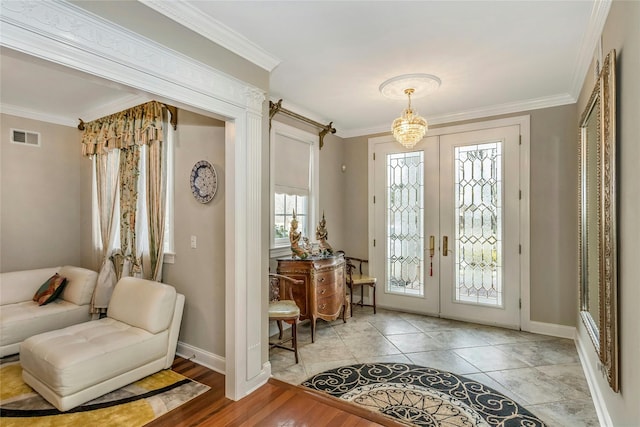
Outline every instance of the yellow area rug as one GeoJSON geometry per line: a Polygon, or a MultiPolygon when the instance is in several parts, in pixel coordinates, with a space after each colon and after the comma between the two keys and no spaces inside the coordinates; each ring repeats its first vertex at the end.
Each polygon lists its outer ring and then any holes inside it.
{"type": "Polygon", "coordinates": [[[187,402],[211,388],[170,370],[164,370],[87,403],[64,413],[59,411],[22,381],[22,369],[17,356],[0,359],[0,427],[43,426],[121,426],[134,427],[141,426],[187,402]]]}

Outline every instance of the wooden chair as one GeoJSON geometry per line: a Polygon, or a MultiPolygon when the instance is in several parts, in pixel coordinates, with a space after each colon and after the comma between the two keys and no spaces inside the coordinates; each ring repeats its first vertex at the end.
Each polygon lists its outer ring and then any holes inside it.
{"type": "Polygon", "coordinates": [[[270,299],[268,312],[270,321],[276,321],[278,326],[279,332],[278,341],[269,343],[270,348],[277,347],[294,352],[296,365],[298,362],[297,324],[300,316],[300,310],[293,298],[292,286],[297,285],[301,286],[304,285],[304,281],[273,273],[269,273],[270,289],[270,299]],[[283,340],[283,328],[282,321],[291,325],[291,337],[283,340]],[[283,345],[292,340],[292,346],[283,345]]]}
{"type": "MultiPolygon", "coordinates": [[[[374,314],[376,314],[376,286],[377,278],[363,274],[363,264],[368,264],[368,260],[355,257],[349,257],[345,255],[346,267],[346,283],[350,291],[350,300],[351,306],[355,305],[373,307],[374,314]],[[363,298],[365,285],[371,288],[372,304],[365,304],[363,298]],[[353,302],[354,295],[356,287],[360,287],[360,301],[356,303],[353,302]]],[[[342,253],[344,256],[344,251],[337,251],[342,253]]]]}

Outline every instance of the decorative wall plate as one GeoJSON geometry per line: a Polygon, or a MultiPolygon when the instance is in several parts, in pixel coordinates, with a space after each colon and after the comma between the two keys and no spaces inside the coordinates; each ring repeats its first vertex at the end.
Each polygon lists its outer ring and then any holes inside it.
{"type": "Polygon", "coordinates": [[[196,200],[197,200],[201,203],[207,203],[211,201],[215,195],[217,188],[217,175],[213,166],[207,160],[201,160],[196,163],[192,169],[190,179],[190,184],[192,193],[196,200]]]}

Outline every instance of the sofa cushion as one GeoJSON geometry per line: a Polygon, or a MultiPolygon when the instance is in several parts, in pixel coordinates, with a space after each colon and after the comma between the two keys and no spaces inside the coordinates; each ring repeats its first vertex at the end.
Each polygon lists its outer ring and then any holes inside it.
{"type": "Polygon", "coordinates": [[[97,272],[84,268],[72,266],[64,266],[59,269],[59,274],[67,278],[67,283],[61,295],[61,298],[72,303],[79,305],[85,305],[90,304],[93,293],[97,282],[98,274],[97,272]]]}
{"type": "Polygon", "coordinates": [[[50,267],[48,268],[37,269],[31,270],[0,273],[0,306],[27,301],[31,301],[36,290],[42,285],[44,281],[58,271],[60,267],[50,267]]]}
{"type": "Polygon", "coordinates": [[[152,334],[146,331],[109,318],[105,318],[30,337],[21,344],[20,352],[21,366],[33,376],[50,387],[59,396],[67,396],[166,356],[168,344],[168,331],[156,334],[152,334]]]}
{"type": "Polygon", "coordinates": [[[33,297],[32,300],[36,302],[39,306],[45,305],[55,300],[59,296],[67,282],[67,278],[59,275],[60,274],[56,273],[45,281],[36,292],[33,297]]]}
{"type": "Polygon", "coordinates": [[[171,286],[157,282],[131,277],[126,277],[119,280],[114,289],[107,311],[108,317],[148,331],[153,334],[168,329],[173,317],[176,301],[176,290],[171,286]]]}
{"type": "MultiPolygon", "coordinates": [[[[31,300],[24,302],[2,306],[0,310],[0,348],[18,343],[31,336],[52,330],[91,320],[88,306],[78,306],[58,298],[58,299],[42,308],[31,300]]],[[[1,357],[11,352],[0,352],[1,357]]],[[[17,353],[17,347],[13,352],[17,353]]]]}

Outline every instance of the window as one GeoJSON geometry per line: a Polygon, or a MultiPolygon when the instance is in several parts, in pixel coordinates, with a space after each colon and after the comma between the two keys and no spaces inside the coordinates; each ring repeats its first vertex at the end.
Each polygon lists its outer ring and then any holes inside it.
{"type": "Polygon", "coordinates": [[[271,159],[271,241],[272,257],[286,254],[290,245],[289,236],[290,225],[294,210],[299,224],[298,229],[303,236],[311,239],[312,227],[318,217],[318,162],[319,156],[317,135],[274,121],[272,125],[270,141],[271,159]]]}
{"type": "MultiPolygon", "coordinates": [[[[165,263],[173,263],[175,257],[174,246],[174,148],[175,132],[170,124],[165,121],[164,127],[165,131],[166,167],[165,174],[166,184],[165,213],[165,227],[163,245],[165,263]]],[[[107,174],[105,178],[109,182],[105,183],[105,196],[112,200],[114,212],[111,241],[109,249],[112,250],[120,247],[120,211],[118,181],[117,177],[120,166],[120,150],[114,149],[105,156],[107,174]]],[[[140,148],[140,156],[139,169],[136,229],[138,247],[147,248],[145,243],[148,238],[147,211],[147,190],[145,181],[148,146],[143,144],[140,148]]],[[[93,216],[92,220],[93,236],[94,244],[98,249],[109,243],[103,241],[100,231],[100,212],[98,206],[98,199],[96,163],[98,159],[94,159],[92,167],[93,182],[92,189],[93,216]]]]}
{"type": "Polygon", "coordinates": [[[299,229],[306,230],[307,217],[308,195],[303,195],[287,194],[285,189],[276,186],[274,196],[274,227],[275,239],[286,239],[288,242],[288,236],[291,220],[295,208],[297,219],[299,223],[299,229]]]}

